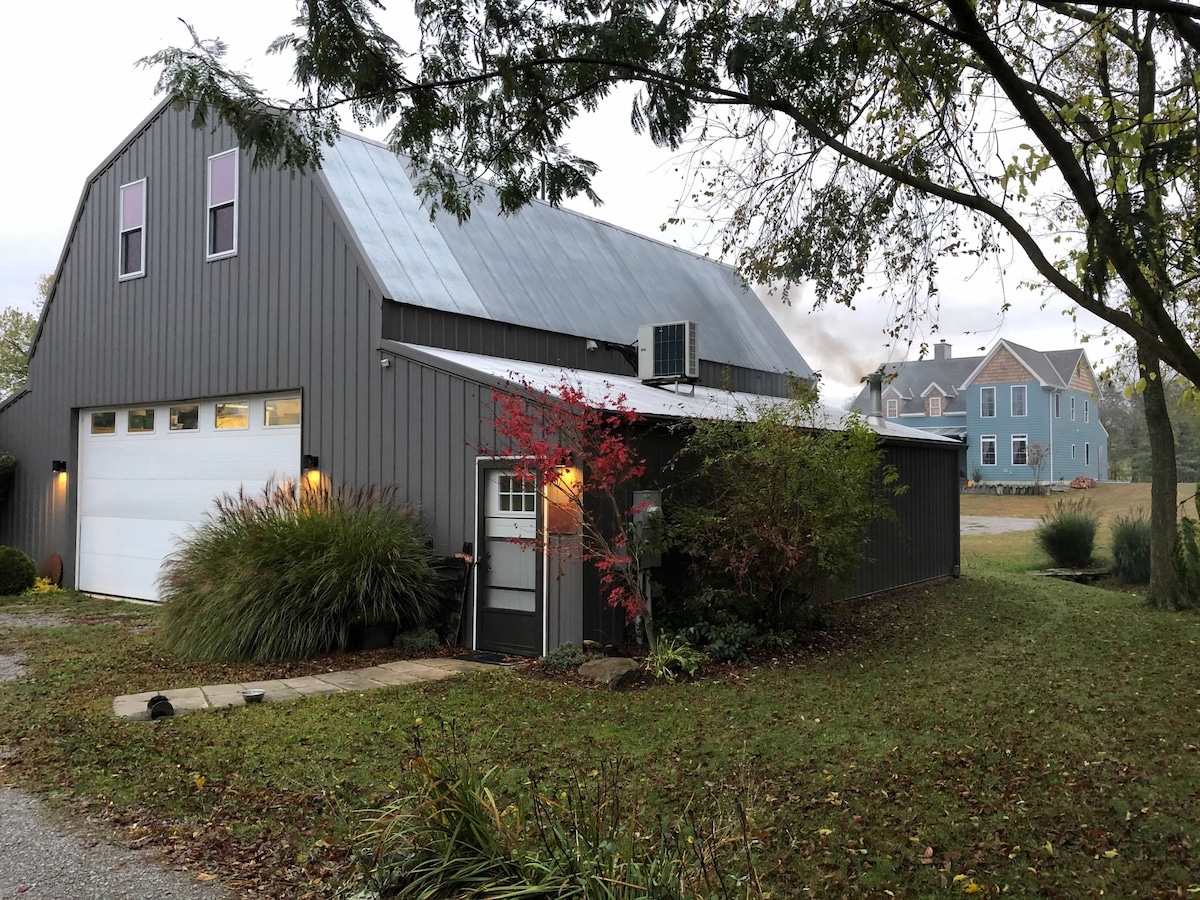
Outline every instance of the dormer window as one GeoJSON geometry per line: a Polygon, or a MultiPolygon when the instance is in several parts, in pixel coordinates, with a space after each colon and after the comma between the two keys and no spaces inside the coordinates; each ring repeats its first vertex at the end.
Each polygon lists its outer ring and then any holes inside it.
{"type": "Polygon", "coordinates": [[[145,270],[146,178],[120,187],[119,258],[119,278],[123,280],[144,276],[145,270]]]}
{"type": "Polygon", "coordinates": [[[939,395],[933,394],[928,399],[928,415],[931,417],[940,417],[942,414],[942,402],[943,398],[939,395]]]}
{"type": "Polygon", "coordinates": [[[899,414],[898,408],[899,406],[899,401],[895,398],[890,398],[886,400],[886,418],[897,418],[899,414]]]}
{"type": "Polygon", "coordinates": [[[207,197],[207,259],[211,260],[237,254],[238,152],[235,148],[208,158],[207,197]]]}

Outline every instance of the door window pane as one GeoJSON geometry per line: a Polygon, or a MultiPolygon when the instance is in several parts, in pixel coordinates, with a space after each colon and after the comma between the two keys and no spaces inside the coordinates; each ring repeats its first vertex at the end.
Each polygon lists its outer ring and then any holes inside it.
{"type": "Polygon", "coordinates": [[[301,398],[287,398],[285,399],[267,400],[264,405],[264,425],[268,427],[283,426],[295,426],[301,424],[301,398]]]}
{"type": "Polygon", "coordinates": [[[105,412],[96,412],[91,414],[91,434],[115,434],[115,411],[107,411],[105,412]]]}
{"type": "Polygon", "coordinates": [[[170,430],[174,431],[191,430],[197,430],[199,420],[198,405],[186,405],[170,408],[170,430]]]}
{"type": "Polygon", "coordinates": [[[233,429],[244,429],[249,427],[249,406],[248,401],[234,401],[216,404],[215,426],[218,430],[233,429]]]}
{"type": "Polygon", "coordinates": [[[128,432],[132,434],[139,433],[152,433],[154,430],[154,417],[155,411],[153,408],[129,409],[128,416],[128,432]]]}

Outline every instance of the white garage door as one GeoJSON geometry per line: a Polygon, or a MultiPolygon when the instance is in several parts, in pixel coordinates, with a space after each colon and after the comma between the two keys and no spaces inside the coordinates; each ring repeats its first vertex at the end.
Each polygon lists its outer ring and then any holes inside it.
{"type": "Polygon", "coordinates": [[[113,407],[81,411],[78,495],[79,512],[77,585],[82,590],[116,596],[157,600],[156,582],[163,559],[177,548],[177,539],[212,510],[214,499],[243,487],[250,493],[259,493],[269,479],[299,479],[301,459],[300,398],[293,395],[182,402],[148,407],[113,407]]]}

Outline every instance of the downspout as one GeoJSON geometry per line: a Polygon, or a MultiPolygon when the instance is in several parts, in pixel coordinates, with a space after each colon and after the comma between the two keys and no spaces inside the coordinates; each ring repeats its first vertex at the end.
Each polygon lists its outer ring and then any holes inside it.
{"type": "Polygon", "coordinates": [[[1049,424],[1049,455],[1050,459],[1049,474],[1049,482],[1052,486],[1054,482],[1054,433],[1053,429],[1055,401],[1059,392],[1055,389],[1051,389],[1051,399],[1048,410],[1049,424]]]}

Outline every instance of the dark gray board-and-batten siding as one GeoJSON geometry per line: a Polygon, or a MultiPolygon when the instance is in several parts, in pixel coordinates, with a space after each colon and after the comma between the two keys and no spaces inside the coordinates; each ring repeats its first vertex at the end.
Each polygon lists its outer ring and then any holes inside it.
{"type": "Polygon", "coordinates": [[[77,472],[77,413],[80,408],[158,403],[199,398],[296,390],[303,393],[302,452],[316,454],[336,481],[362,485],[396,482],[402,495],[419,505],[440,550],[453,552],[474,532],[474,449],[485,441],[479,386],[415,362],[398,360],[386,371],[378,364],[382,298],[368,276],[317,176],[251,169],[244,155],[240,161],[238,255],[209,263],[204,256],[206,158],[234,145],[228,131],[193,131],[186,116],[164,109],[89,181],[63,258],[30,367],[28,392],[0,414],[0,448],[11,449],[20,459],[14,492],[0,518],[0,540],[24,548],[39,560],[52,551],[62,553],[69,580],[75,572],[75,486],[69,473],[64,497],[55,500],[50,461],[63,458],[77,472]],[[146,276],[121,283],[117,278],[118,201],[120,185],[147,177],[146,276]]]}

